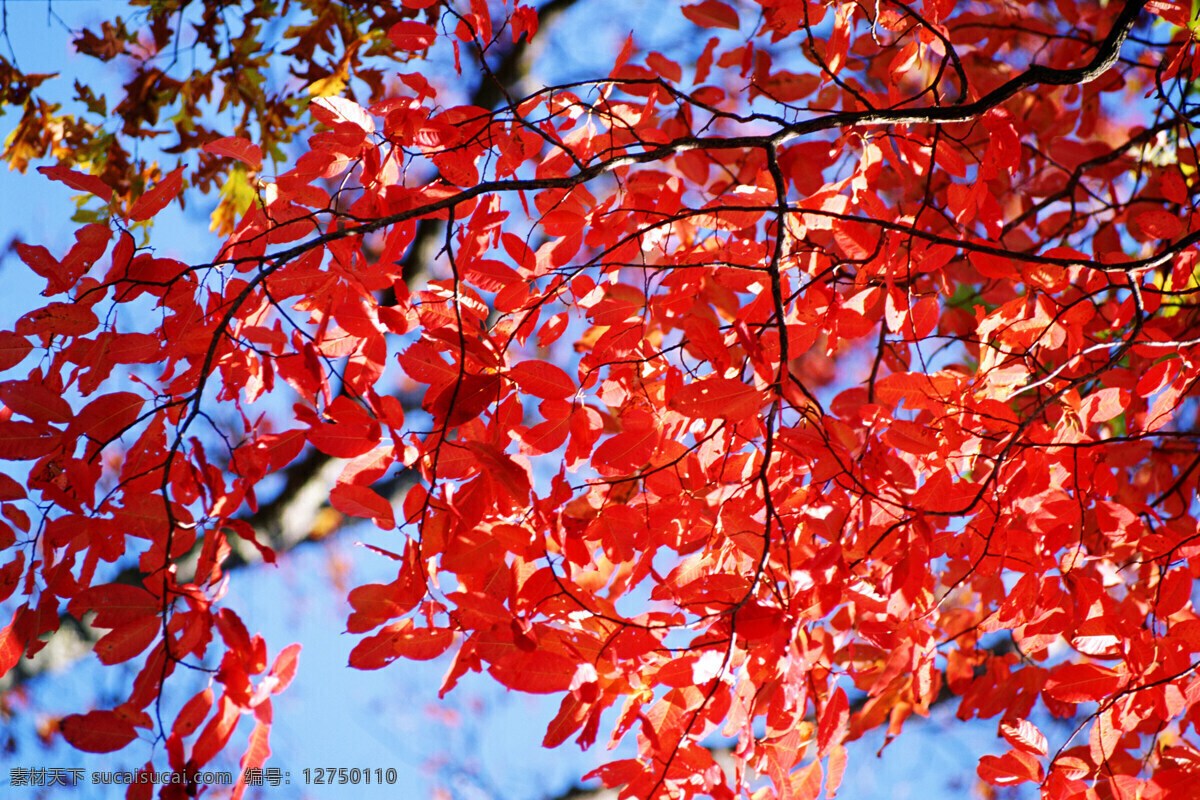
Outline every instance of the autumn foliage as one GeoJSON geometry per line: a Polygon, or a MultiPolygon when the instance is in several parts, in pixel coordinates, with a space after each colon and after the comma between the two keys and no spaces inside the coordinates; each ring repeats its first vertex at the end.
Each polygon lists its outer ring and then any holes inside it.
{"type": "MultiPolygon", "coordinates": [[[[295,463],[344,459],[329,505],[389,532],[391,545],[363,554],[393,564],[395,579],[349,591],[350,667],[403,669],[402,659],[447,658],[446,692],[471,670],[513,689],[562,697],[543,743],[636,740],[637,753],[593,773],[628,797],[832,797],[847,763],[845,743],[883,726],[891,738],[937,703],[953,702],[959,719],[993,719],[1008,751],[980,758],[978,776],[994,786],[1036,783],[1050,800],[1184,797],[1200,776],[1200,621],[1192,602],[1200,566],[1197,502],[1200,350],[1194,21],[1177,0],[1019,4],[829,0],[708,0],[672,9],[682,52],[643,52],[634,32],[602,73],[528,88],[496,66],[551,30],[533,7],[480,0],[408,0],[382,7],[349,2],[343,20],[293,31],[289,57],[311,100],[252,104],[227,85],[217,41],[207,90],[144,64],[119,107],[126,128],[99,146],[82,121],[76,145],[38,150],[40,76],[0,75],[25,115],[5,157],[87,196],[71,243],[17,244],[18,258],[45,283],[45,301],[0,334],[2,510],[0,673],[37,654],[67,614],[104,631],[93,649],[101,664],[138,664],[124,702],[62,718],[62,737],[84,751],[143,748],[151,769],[196,772],[223,752],[252,767],[267,759],[272,700],[296,672],[299,644],[262,641],[221,598],[231,544],[247,541],[273,561],[255,516],[295,463]],[[237,129],[180,128],[161,168],[130,155],[167,97],[214,101],[244,110],[237,129]],[[179,262],[149,223],[208,183],[223,188],[208,262],[179,262]],[[162,702],[164,686],[202,678],[199,692],[180,706],[162,702]],[[734,769],[718,766],[709,746],[732,737],[734,769]],[[398,472],[414,481],[398,501],[382,485],[398,472]],[[1038,729],[1048,716],[1072,720],[1070,736],[1038,729]],[[468,104],[454,82],[483,86],[468,104]]],[[[97,58],[165,48],[183,32],[155,11],[143,36],[113,27],[76,45],[97,58]]]]}

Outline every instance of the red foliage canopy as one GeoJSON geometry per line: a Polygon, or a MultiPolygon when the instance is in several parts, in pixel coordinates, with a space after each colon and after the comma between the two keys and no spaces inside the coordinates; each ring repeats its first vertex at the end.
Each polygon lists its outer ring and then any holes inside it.
{"type": "MultiPolygon", "coordinates": [[[[205,143],[206,157],[237,159],[258,194],[205,264],[186,264],[137,246],[131,227],[154,218],[184,191],[182,166],[136,196],[66,165],[41,168],[46,177],[92,195],[97,221],[81,226],[66,253],[22,244],[18,253],[51,298],[0,335],[1,458],[26,463],[0,478],[0,592],[16,609],[0,635],[0,673],[41,649],[65,612],[109,631],[95,645],[101,663],[141,662],[124,704],[62,719],[61,732],[76,747],[101,753],[162,736],[169,769],[195,772],[225,748],[243,715],[256,719],[242,765],[264,763],[273,696],[291,681],[299,647],[271,648],[220,601],[230,537],[254,541],[259,483],[313,452],[348,460],[328,499],[335,510],[394,532],[395,580],[351,591],[352,666],[365,669],[453,653],[444,691],[468,671],[485,671],[512,690],[563,695],[544,744],[595,742],[604,709],[619,708],[613,739],[636,736],[638,754],[594,773],[632,797],[736,796],[757,788],[789,800],[834,793],[846,762],[844,743],[880,726],[898,736],[906,719],[955,694],[960,718],[996,718],[1009,752],[981,759],[978,775],[998,787],[1035,781],[1048,799],[1162,797],[1200,780],[1200,620],[1191,602],[1200,562],[1197,528],[1198,158],[1191,132],[1197,52],[1187,8],[1174,0],[1021,4],[707,0],[681,8],[697,52],[640,53],[629,40],[608,74],[505,98],[491,107],[441,104],[437,82],[409,74],[365,105],[343,96],[314,99],[307,149],[271,178],[253,141],[230,136],[205,143]],[[162,728],[161,690],[183,663],[209,670],[209,683],[162,728]],[[1050,742],[1031,719],[1036,712],[1076,719],[1075,735],[1050,742]],[[704,744],[717,731],[737,739],[733,771],[722,770],[704,744]],[[409,284],[403,265],[433,230],[426,282],[409,284]],[[377,486],[398,469],[417,479],[397,507],[377,486]],[[105,584],[96,574],[134,558],[137,580],[105,584]]],[[[376,39],[412,58],[482,53],[538,33],[534,9],[472,2],[414,3],[376,39]]]]}

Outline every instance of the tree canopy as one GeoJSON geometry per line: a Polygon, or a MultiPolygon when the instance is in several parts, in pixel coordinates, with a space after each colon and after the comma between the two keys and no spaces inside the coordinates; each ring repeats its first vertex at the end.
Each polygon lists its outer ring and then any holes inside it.
{"type": "Polygon", "coordinates": [[[592,773],[623,796],[812,799],[837,792],[851,741],[882,727],[890,741],[937,703],[954,703],[959,720],[992,719],[1008,750],[979,758],[978,776],[990,786],[1038,785],[1050,800],[1170,797],[1200,779],[1200,620],[1192,603],[1200,564],[1197,512],[1200,352],[1196,22],[1178,0],[1094,2],[715,0],[657,8],[674,31],[669,48],[595,41],[569,18],[586,0],[531,5],[486,0],[155,2],[75,34],[74,51],[124,76],[28,74],[0,58],[8,162],[80,193],[70,242],[14,243],[15,254],[45,295],[0,336],[0,601],[0,671],[24,680],[57,637],[83,637],[103,665],[136,664],[120,703],[63,716],[57,730],[76,749],[146,752],[146,770],[183,774],[160,797],[194,796],[195,776],[223,752],[247,768],[269,763],[272,700],[303,667],[302,643],[263,641],[223,599],[226,573],[312,536],[316,522],[286,531],[280,515],[316,482],[333,516],[374,522],[391,543],[362,553],[389,565],[395,579],[349,591],[350,668],[403,670],[403,659],[447,659],[444,694],[471,670],[518,691],[562,697],[543,744],[635,740],[637,751],[592,773]],[[180,260],[154,223],[183,202],[213,209],[204,260],[180,260]],[[556,48],[588,48],[586,75],[544,65],[556,48]],[[1041,717],[1071,720],[1067,734],[1042,730],[1041,717]],[[715,758],[713,744],[730,740],[731,760],[715,758]]]}

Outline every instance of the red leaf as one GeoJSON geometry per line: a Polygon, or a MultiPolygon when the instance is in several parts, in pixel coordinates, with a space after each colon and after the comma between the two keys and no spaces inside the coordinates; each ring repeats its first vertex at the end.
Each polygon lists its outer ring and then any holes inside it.
{"type": "Polygon", "coordinates": [[[684,16],[693,23],[704,28],[724,28],[737,31],[740,26],[737,12],[727,4],[718,0],[703,0],[705,1],[694,5],[683,6],[681,10],[684,16]]]}
{"type": "Polygon", "coordinates": [[[414,21],[401,21],[392,26],[388,31],[387,36],[399,49],[410,51],[423,50],[431,46],[436,41],[437,31],[430,25],[414,21]]]}
{"type": "Polygon", "coordinates": [[[427,409],[437,417],[444,418],[444,424],[448,427],[456,427],[477,418],[493,402],[498,399],[497,394],[500,387],[501,379],[498,375],[492,374],[477,375],[467,374],[458,381],[442,389],[430,402],[427,409]]]}
{"type": "Polygon", "coordinates": [[[293,680],[298,667],[298,658],[302,648],[301,644],[293,643],[285,648],[279,653],[268,674],[278,682],[270,692],[277,694],[285,690],[293,680]]]}
{"type": "Polygon", "coordinates": [[[849,705],[847,695],[842,688],[838,686],[827,701],[819,722],[818,735],[818,757],[823,757],[832,745],[839,744],[849,720],[849,705]]]}
{"type": "Polygon", "coordinates": [[[23,315],[16,323],[16,333],[22,336],[34,335],[45,336],[82,336],[93,331],[100,323],[95,314],[85,305],[56,302],[23,315]]]}
{"type": "Polygon", "coordinates": [[[458,369],[442,359],[437,349],[426,342],[418,341],[400,355],[398,359],[407,376],[413,380],[433,386],[440,386],[458,379],[458,369]]]}
{"type": "Polygon", "coordinates": [[[329,455],[340,458],[355,458],[373,449],[378,443],[380,432],[378,426],[356,423],[317,423],[308,435],[309,442],[320,451],[329,455]]]}
{"type": "Polygon", "coordinates": [[[227,695],[223,695],[220,700],[217,713],[212,717],[193,746],[191,763],[197,768],[207,764],[227,743],[237,723],[239,716],[238,708],[227,695]]]}
{"type": "Polygon", "coordinates": [[[108,665],[124,662],[140,654],[155,640],[163,624],[157,616],[148,616],[115,628],[97,641],[94,651],[101,663],[108,665]]]}
{"type": "MultiPolygon", "coordinates": [[[[651,461],[657,452],[662,438],[662,433],[654,417],[642,410],[635,410],[622,417],[622,432],[604,441],[596,450],[592,459],[594,466],[603,467],[606,474],[617,474],[637,469],[651,461]]],[[[580,440],[579,431],[572,430],[572,446],[580,440]]]]}
{"type": "Polygon", "coordinates": [[[584,775],[582,780],[590,780],[598,778],[604,786],[611,788],[628,784],[645,773],[645,765],[637,759],[625,759],[606,764],[584,775]]]}
{"type": "Polygon", "coordinates": [[[214,155],[233,158],[245,163],[255,170],[261,169],[262,156],[261,149],[244,138],[235,136],[221,138],[204,144],[202,150],[214,155]]]}
{"type": "Polygon", "coordinates": [[[369,487],[346,483],[337,483],[331,491],[329,496],[330,504],[337,510],[354,517],[373,519],[376,525],[382,529],[389,530],[395,527],[394,513],[391,504],[384,498],[369,487]]]}
{"type": "Polygon", "coordinates": [[[70,428],[72,432],[85,434],[91,441],[104,445],[118,437],[134,424],[140,415],[145,400],[138,395],[130,392],[117,392],[96,398],[83,408],[75,418],[70,428]]]}
{"type": "Polygon", "coordinates": [[[764,399],[761,392],[737,379],[710,378],[691,383],[681,388],[667,403],[670,408],[686,416],[704,419],[722,418],[735,421],[755,415],[761,409],[764,399]]]}
{"type": "Polygon", "coordinates": [[[1142,211],[1131,218],[1135,232],[1141,234],[1138,238],[1143,241],[1150,241],[1160,239],[1173,239],[1179,236],[1184,230],[1184,225],[1176,214],[1169,213],[1160,208],[1151,208],[1142,211]]]}
{"type": "Polygon", "coordinates": [[[125,800],[152,800],[155,786],[152,782],[155,771],[153,767],[153,762],[147,762],[136,774],[136,778],[130,783],[125,795],[125,800]]]}
{"type": "MultiPolygon", "coordinates": [[[[62,271],[62,264],[50,254],[44,246],[32,246],[18,241],[14,247],[18,255],[25,264],[38,275],[47,279],[53,284],[62,271]]],[[[51,292],[48,288],[48,293],[58,293],[51,292]]]]}
{"type": "Polygon", "coordinates": [[[184,168],[180,166],[162,178],[153,188],[138,198],[128,212],[127,217],[130,221],[139,222],[148,220],[164,208],[177,196],[182,192],[183,188],[182,176],[184,168]]]}
{"type": "Polygon", "coordinates": [[[207,715],[212,705],[214,694],[212,688],[205,688],[190,699],[180,711],[172,727],[172,734],[184,738],[192,734],[207,715]]]}
{"type": "Polygon", "coordinates": [[[1048,742],[1043,733],[1031,722],[1027,719],[1014,720],[1006,719],[1001,721],[999,731],[1011,746],[1035,756],[1046,756],[1048,751],[1048,742]]]}
{"type": "MultiPolygon", "coordinates": [[[[353,484],[363,486],[368,486],[380,479],[400,457],[393,445],[386,444],[378,447],[353,459],[342,471],[338,479],[338,483],[353,484]]],[[[395,398],[385,398],[389,400],[395,398]]]]}
{"type": "Polygon", "coordinates": [[[550,452],[561,446],[565,442],[570,429],[571,416],[565,416],[540,423],[532,427],[521,438],[528,451],[536,455],[550,452]]]}
{"type": "Polygon", "coordinates": [[[107,753],[122,749],[136,738],[137,734],[133,725],[110,710],[94,710],[84,715],[69,715],[60,721],[60,730],[64,738],[75,748],[86,752],[99,753],[107,753]]]}
{"type": "Polygon", "coordinates": [[[821,79],[819,75],[812,73],[797,74],[784,70],[770,74],[768,79],[760,83],[756,83],[763,93],[775,100],[784,103],[794,103],[810,95],[820,87],[821,79]]]}
{"type": "Polygon", "coordinates": [[[945,371],[934,373],[894,373],[883,378],[877,383],[875,391],[876,401],[892,407],[899,405],[903,401],[906,407],[941,409],[944,403],[956,394],[963,376],[945,371]]]}
{"type": "Polygon", "coordinates": [[[24,488],[15,480],[7,474],[0,473],[0,502],[26,498],[27,494],[24,488]]]}
{"type": "Polygon", "coordinates": [[[227,527],[241,539],[248,542],[255,547],[265,562],[275,564],[276,557],[273,548],[258,540],[254,527],[243,519],[228,520],[227,527]]]}
{"type": "Polygon", "coordinates": [[[246,776],[247,770],[260,769],[271,753],[269,742],[270,725],[260,721],[256,722],[249,738],[248,746],[240,761],[240,776],[232,796],[233,800],[237,800],[242,796],[246,786],[246,776]]]}
{"type": "Polygon", "coordinates": [[[247,628],[238,615],[231,608],[223,608],[215,616],[215,622],[220,633],[228,648],[243,658],[250,657],[253,647],[247,628]]]}
{"type": "Polygon", "coordinates": [[[503,488],[512,499],[520,503],[527,503],[531,486],[531,477],[526,469],[516,462],[509,456],[495,447],[484,443],[470,442],[468,446],[482,464],[490,479],[503,488]]]}
{"type": "Polygon", "coordinates": [[[988,755],[982,757],[977,768],[977,774],[988,783],[999,786],[1010,786],[1029,781],[1041,782],[1045,774],[1037,758],[1027,752],[1017,751],[1010,751],[999,757],[988,755]]]}
{"type": "Polygon", "coordinates": [[[119,583],[110,583],[87,588],[72,598],[68,606],[68,612],[81,621],[88,611],[96,611],[96,616],[91,623],[98,627],[112,629],[149,617],[157,619],[161,606],[160,600],[142,587],[119,583]]]}
{"type": "Polygon", "coordinates": [[[1123,678],[1111,669],[1092,663],[1081,664],[1067,663],[1060,665],[1053,670],[1043,689],[1044,694],[1056,700],[1072,703],[1096,702],[1108,697],[1120,688],[1123,678]]]}
{"type": "Polygon", "coordinates": [[[901,451],[917,455],[928,455],[938,451],[938,441],[935,433],[926,426],[904,420],[894,420],[883,434],[882,438],[885,443],[901,451]]]}
{"type": "Polygon", "coordinates": [[[349,593],[348,599],[354,610],[347,622],[348,631],[354,633],[363,633],[412,610],[425,595],[426,587],[423,580],[416,579],[406,571],[390,584],[370,584],[357,587],[349,593]]]}
{"type": "Polygon", "coordinates": [[[10,623],[0,631],[0,677],[6,675],[19,661],[25,650],[25,645],[14,629],[14,625],[10,623]]]}
{"type": "Polygon", "coordinates": [[[539,650],[525,651],[514,648],[508,656],[489,666],[488,671],[492,676],[509,688],[519,691],[543,694],[567,690],[570,685],[576,669],[575,662],[563,656],[554,653],[539,650]]]}
{"type": "Polygon", "coordinates": [[[358,669],[369,670],[383,667],[400,657],[405,657],[416,660],[429,660],[442,654],[453,643],[453,630],[443,629],[415,628],[411,619],[405,619],[387,626],[379,633],[363,640],[351,651],[349,665],[358,669]]]}
{"type": "Polygon", "coordinates": [[[578,389],[566,371],[550,363],[537,361],[526,361],[514,365],[509,372],[509,376],[519,386],[522,391],[544,399],[565,399],[574,395],[578,389]]]}
{"type": "Polygon", "coordinates": [[[1099,390],[1084,398],[1080,408],[1080,418],[1087,424],[1107,422],[1123,414],[1130,401],[1130,395],[1128,390],[1113,387],[1099,390]]]}
{"type": "Polygon", "coordinates": [[[322,97],[314,100],[310,107],[311,113],[321,122],[327,125],[334,126],[346,123],[352,124],[364,134],[372,134],[375,130],[375,124],[370,114],[358,104],[351,100],[339,97],[322,97]]]}
{"type": "Polygon", "coordinates": [[[1165,388],[1177,375],[1180,363],[1179,359],[1168,359],[1153,365],[1141,375],[1136,385],[1136,391],[1139,396],[1148,398],[1165,388]]]}
{"type": "Polygon", "coordinates": [[[558,713],[548,726],[541,746],[548,748],[555,748],[563,742],[583,724],[588,708],[587,704],[583,703],[572,692],[563,696],[558,713]]]}
{"type": "Polygon", "coordinates": [[[150,363],[160,360],[162,353],[162,345],[158,337],[150,334],[130,333],[126,334],[115,334],[109,342],[107,354],[112,361],[119,364],[150,363]]]}
{"type": "Polygon", "coordinates": [[[0,370],[8,369],[20,363],[31,350],[32,346],[24,336],[8,331],[0,331],[0,370]]]}
{"type": "Polygon", "coordinates": [[[923,297],[912,306],[909,317],[913,327],[913,333],[917,339],[924,339],[935,331],[941,310],[935,297],[923,297]]]}
{"type": "Polygon", "coordinates": [[[74,189],[91,193],[106,201],[111,200],[113,190],[100,177],[75,171],[61,165],[38,167],[38,171],[49,178],[56,181],[61,182],[74,189]]]}
{"type": "Polygon", "coordinates": [[[0,400],[15,412],[27,417],[36,422],[53,423],[68,423],[72,417],[71,408],[58,392],[51,390],[42,381],[6,381],[0,384],[0,400]]]}
{"type": "Polygon", "coordinates": [[[7,420],[0,420],[0,459],[11,460],[29,460],[39,458],[53,451],[61,439],[60,432],[43,425],[27,422],[7,420]]]}

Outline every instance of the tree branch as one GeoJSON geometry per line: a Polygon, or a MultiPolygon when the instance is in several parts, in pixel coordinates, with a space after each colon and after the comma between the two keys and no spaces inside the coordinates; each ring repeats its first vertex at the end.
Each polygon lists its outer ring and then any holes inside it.
{"type": "MultiPolygon", "coordinates": [[[[312,448],[281,471],[285,485],[274,498],[243,519],[253,527],[257,541],[278,554],[285,554],[299,546],[324,539],[348,520],[339,516],[328,526],[314,525],[323,512],[332,512],[327,498],[346,462],[312,448]]],[[[61,672],[88,655],[105,631],[65,613],[60,615],[58,631],[34,658],[22,658],[14,668],[0,678],[0,693],[48,673],[61,672]]],[[[505,50],[495,68],[482,68],[482,78],[470,97],[469,104],[490,109],[503,100],[506,86],[516,86],[528,73],[533,50],[525,38],[505,50]]],[[[401,265],[402,279],[412,288],[424,281],[430,265],[435,261],[443,227],[438,220],[422,219],[401,265]]],[[[263,563],[262,555],[253,544],[238,537],[228,537],[231,553],[220,567],[226,572],[263,563]]],[[[407,469],[372,486],[398,506],[416,477],[407,469]]],[[[578,0],[552,0],[539,10],[539,21],[544,27],[560,17],[578,0]]],[[[147,575],[135,566],[121,571],[113,582],[140,586],[147,575]]],[[[181,560],[184,573],[199,556],[199,546],[181,560]]],[[[391,288],[380,299],[381,305],[395,305],[396,299],[391,288]]]]}

